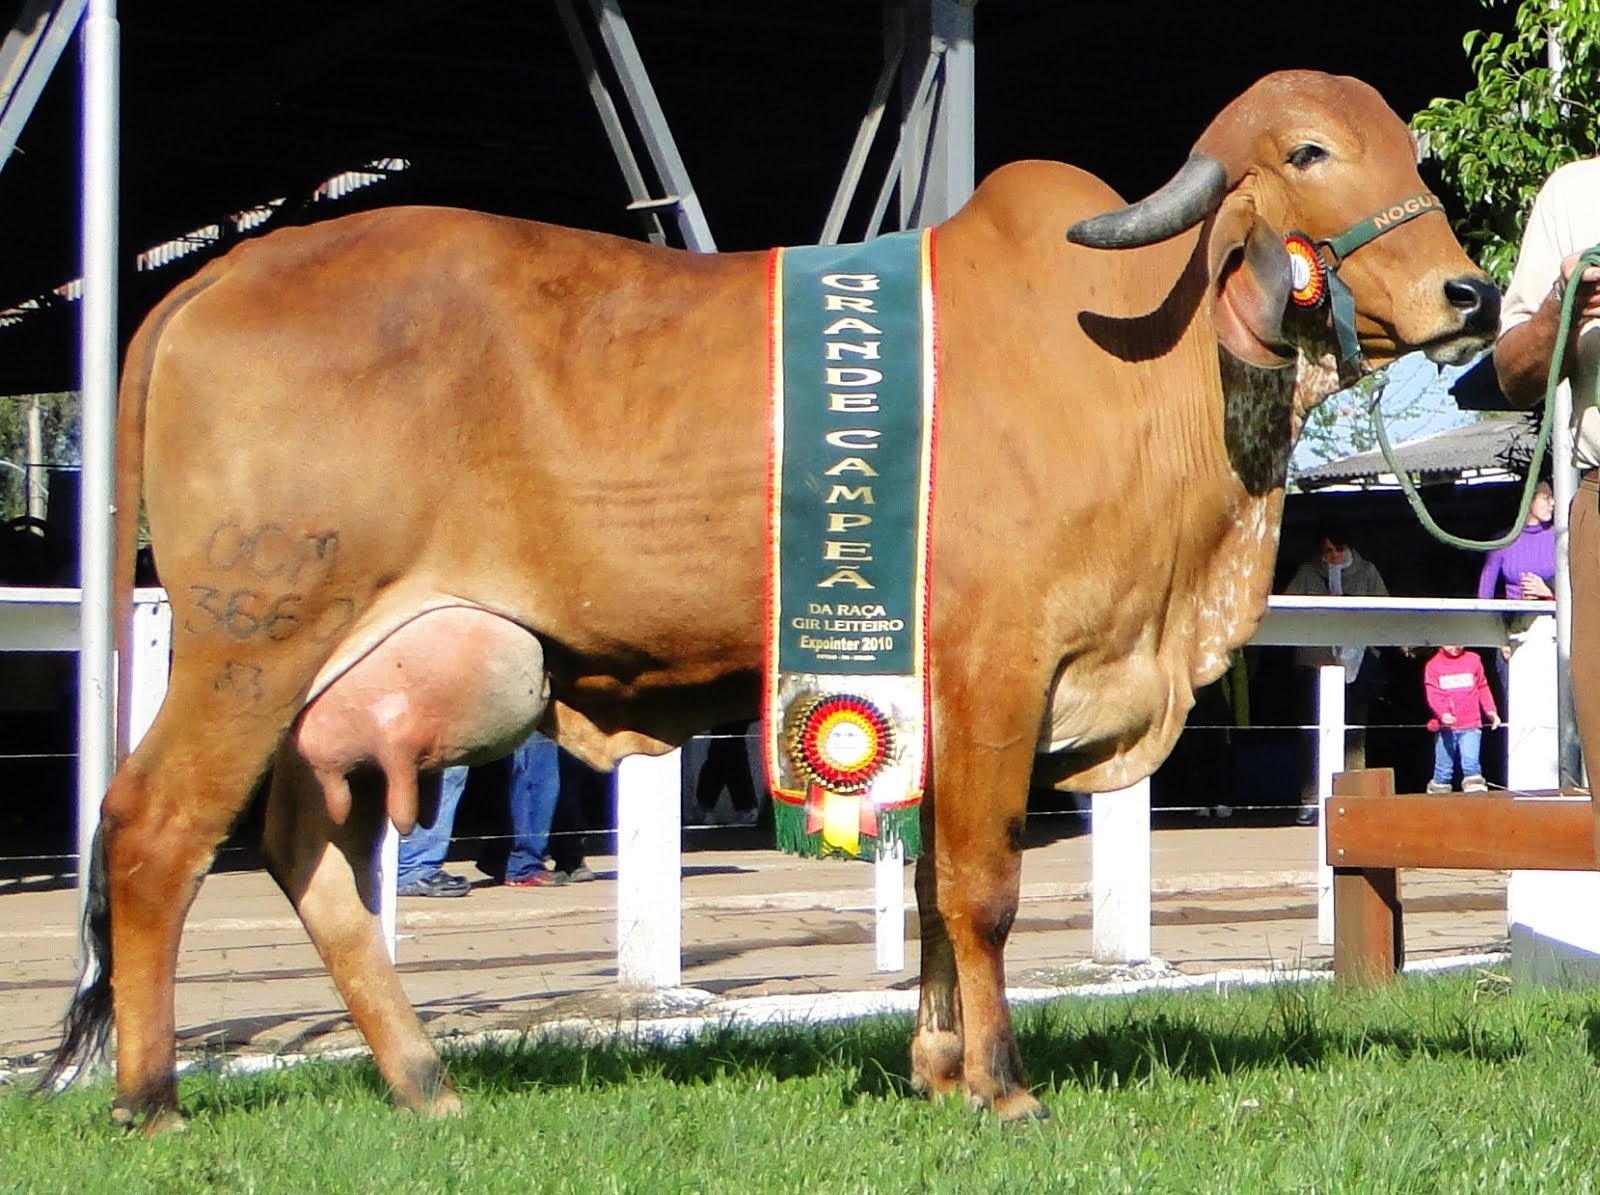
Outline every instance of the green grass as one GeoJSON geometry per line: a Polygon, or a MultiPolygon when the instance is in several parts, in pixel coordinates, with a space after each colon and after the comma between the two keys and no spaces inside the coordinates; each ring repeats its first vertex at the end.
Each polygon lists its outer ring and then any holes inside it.
{"type": "Polygon", "coordinates": [[[931,1106],[906,1089],[906,1020],[890,1018],[815,1030],[712,1034],[689,1046],[588,1048],[546,1043],[458,1052],[451,1068],[471,1108],[465,1121],[425,1122],[391,1112],[371,1065],[322,1063],[251,1078],[186,1077],[180,1092],[189,1132],[155,1141],[110,1128],[106,1084],[45,1101],[12,1092],[0,1097],[0,1190],[42,1191],[727,1192],[1385,1192],[1593,1192],[1600,1169],[1600,993],[1507,992],[1503,982],[1459,975],[1409,981],[1372,994],[1340,994],[1323,985],[1287,986],[1234,994],[1154,994],[1127,999],[1073,1000],[1018,1012],[1024,1060],[1054,1119],[1037,1125],[1004,1125],[951,1101],[931,1106]]]}

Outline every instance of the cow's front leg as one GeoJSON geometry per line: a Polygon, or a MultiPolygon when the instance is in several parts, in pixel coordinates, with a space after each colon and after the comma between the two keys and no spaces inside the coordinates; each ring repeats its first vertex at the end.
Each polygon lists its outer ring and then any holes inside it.
{"type": "Polygon", "coordinates": [[[935,747],[932,819],[934,823],[932,862],[919,868],[918,902],[925,911],[931,894],[933,911],[920,916],[925,937],[922,998],[913,1050],[914,1081],[938,1093],[962,1082],[970,1102],[1011,1119],[1042,1117],[1049,1113],[1026,1087],[1005,993],[1004,949],[1019,903],[1021,857],[1033,739],[1024,710],[1001,723],[993,706],[976,719],[960,718],[947,707],[935,747]]]}
{"type": "Polygon", "coordinates": [[[938,904],[935,858],[937,833],[933,811],[934,797],[930,787],[921,810],[922,852],[915,865],[915,882],[920,930],[921,976],[919,1007],[911,1048],[912,1083],[915,1089],[936,1096],[948,1095],[961,1084],[963,1077],[963,1047],[960,998],[954,955],[946,926],[938,904]]]}

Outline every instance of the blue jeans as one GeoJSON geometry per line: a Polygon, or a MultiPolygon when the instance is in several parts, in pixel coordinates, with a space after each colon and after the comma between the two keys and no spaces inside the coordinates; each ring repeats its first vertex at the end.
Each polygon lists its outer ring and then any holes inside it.
{"type": "Polygon", "coordinates": [[[1454,768],[1459,765],[1463,777],[1481,774],[1480,756],[1481,728],[1454,730],[1443,728],[1435,733],[1435,758],[1433,779],[1435,783],[1450,784],[1454,783],[1454,768]]]}
{"type": "MultiPolygon", "coordinates": [[[[514,840],[506,867],[506,879],[521,879],[544,869],[550,827],[560,789],[559,750],[554,742],[535,731],[511,756],[509,805],[514,840]]],[[[430,827],[419,826],[400,840],[396,882],[401,886],[438,871],[447,857],[455,816],[468,777],[467,767],[451,767],[443,772],[437,813],[430,827]]]]}

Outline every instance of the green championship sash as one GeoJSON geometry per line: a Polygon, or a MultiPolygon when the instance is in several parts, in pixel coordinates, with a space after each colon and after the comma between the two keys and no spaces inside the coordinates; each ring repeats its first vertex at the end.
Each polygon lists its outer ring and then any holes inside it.
{"type": "Polygon", "coordinates": [[[908,859],[920,850],[919,804],[926,784],[928,719],[926,631],[935,384],[931,233],[924,230],[886,236],[865,244],[775,250],[769,279],[772,406],[767,660],[764,701],[764,753],[780,849],[800,854],[875,858],[901,844],[908,859]]]}

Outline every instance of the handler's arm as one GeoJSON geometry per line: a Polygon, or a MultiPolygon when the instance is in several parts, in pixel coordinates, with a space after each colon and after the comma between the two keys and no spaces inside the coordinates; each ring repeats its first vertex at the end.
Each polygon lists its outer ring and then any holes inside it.
{"type": "MultiPolygon", "coordinates": [[[[1553,286],[1528,318],[1507,328],[1497,341],[1494,352],[1495,367],[1502,392],[1514,407],[1525,408],[1537,405],[1544,397],[1550,363],[1558,333],[1562,301],[1557,289],[1553,286]]],[[[1581,289],[1574,306],[1586,319],[1600,315],[1600,299],[1597,295],[1600,268],[1590,266],[1576,283],[1581,289]]],[[[1565,379],[1575,366],[1578,338],[1576,333],[1569,335],[1560,376],[1565,379]]],[[[1566,286],[1578,261],[1578,254],[1571,254],[1561,262],[1560,276],[1566,286]]]]}

